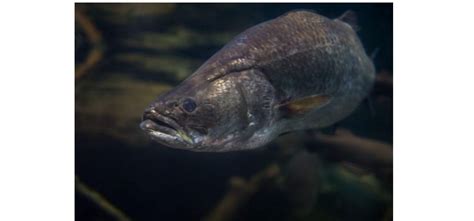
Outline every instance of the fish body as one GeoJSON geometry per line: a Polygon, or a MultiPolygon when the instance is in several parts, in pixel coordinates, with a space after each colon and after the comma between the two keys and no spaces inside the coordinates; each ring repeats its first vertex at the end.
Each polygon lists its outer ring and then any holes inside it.
{"type": "Polygon", "coordinates": [[[375,73],[373,63],[366,53],[353,27],[344,20],[353,16],[349,12],[336,19],[330,19],[310,11],[300,10],[289,12],[272,20],[267,21],[250,28],[237,36],[209,59],[189,77],[174,89],[160,96],[146,109],[141,126],[154,140],[171,147],[196,151],[231,151],[257,148],[266,144],[282,133],[302,129],[326,127],[348,116],[368,94],[372,86],[375,73]]]}

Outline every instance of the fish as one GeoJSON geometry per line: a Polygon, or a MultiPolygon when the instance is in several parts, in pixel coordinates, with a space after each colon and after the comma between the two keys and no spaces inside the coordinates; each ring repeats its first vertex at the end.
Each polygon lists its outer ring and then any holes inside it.
{"type": "Polygon", "coordinates": [[[235,37],[212,56],[193,73],[176,87],[165,93],[158,96],[144,111],[140,128],[153,140],[168,147],[200,152],[219,152],[249,150],[263,147],[282,134],[298,130],[323,128],[330,126],[343,119],[356,109],[369,93],[372,87],[375,75],[375,68],[357,35],[356,14],[350,10],[337,18],[331,19],[309,10],[295,10],[249,28],[235,37]]]}

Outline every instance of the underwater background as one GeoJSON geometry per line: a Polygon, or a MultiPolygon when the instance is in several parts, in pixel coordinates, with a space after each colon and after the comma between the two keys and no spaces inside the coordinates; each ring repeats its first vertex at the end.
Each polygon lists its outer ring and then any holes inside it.
{"type": "Polygon", "coordinates": [[[75,19],[75,173],[76,177],[75,214],[76,220],[363,220],[392,220],[392,159],[393,113],[392,91],[393,5],[389,3],[343,4],[251,4],[76,4],[75,19]],[[369,102],[361,104],[355,112],[335,127],[317,131],[301,131],[284,135],[260,150],[220,153],[199,153],[168,148],[153,142],[140,130],[139,125],[144,108],[161,93],[168,91],[189,75],[233,37],[251,26],[276,17],[294,9],[308,9],[330,18],[336,18],[347,10],[353,10],[358,16],[358,34],[368,54],[377,51],[374,61],[377,72],[377,80],[369,102]]]}

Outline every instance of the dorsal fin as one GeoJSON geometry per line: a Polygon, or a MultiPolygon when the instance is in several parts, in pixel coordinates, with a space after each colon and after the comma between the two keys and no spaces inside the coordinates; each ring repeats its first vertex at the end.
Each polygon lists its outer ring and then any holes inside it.
{"type": "Polygon", "coordinates": [[[359,28],[357,24],[357,16],[355,12],[351,10],[348,10],[345,12],[340,16],[337,19],[344,22],[350,26],[351,26],[353,30],[357,31],[359,28]]]}
{"type": "Polygon", "coordinates": [[[381,48],[376,47],[378,48],[376,48],[371,52],[370,57],[370,58],[373,63],[375,59],[378,54],[378,53],[380,49],[381,48]]]}

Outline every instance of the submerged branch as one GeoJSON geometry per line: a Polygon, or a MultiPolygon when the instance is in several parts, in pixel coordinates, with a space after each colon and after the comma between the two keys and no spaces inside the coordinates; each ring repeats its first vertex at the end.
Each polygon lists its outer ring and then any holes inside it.
{"type": "Polygon", "coordinates": [[[207,221],[224,221],[231,220],[234,216],[240,207],[246,203],[259,189],[264,184],[268,181],[276,177],[280,172],[279,166],[276,164],[271,164],[263,170],[257,173],[247,181],[240,177],[232,177],[230,180],[230,190],[204,220],[207,221]]]}
{"type": "Polygon", "coordinates": [[[392,145],[375,140],[359,137],[344,129],[338,129],[334,135],[329,135],[318,133],[312,137],[317,144],[312,145],[313,150],[320,152],[333,159],[340,161],[347,161],[363,167],[372,171],[376,174],[384,177],[392,175],[393,161],[393,150],[392,145]]]}
{"type": "Polygon", "coordinates": [[[380,95],[385,95],[391,97],[393,96],[393,78],[391,74],[386,71],[381,71],[381,72],[377,74],[375,79],[374,90],[375,94],[380,95]]]}
{"type": "Polygon", "coordinates": [[[76,7],[75,12],[75,20],[78,24],[84,31],[93,48],[90,50],[86,59],[83,63],[79,64],[75,71],[75,78],[76,80],[87,74],[89,70],[97,64],[102,58],[104,54],[104,48],[102,45],[102,35],[98,29],[97,29],[93,23],[81,10],[76,7]]]}
{"type": "Polygon", "coordinates": [[[90,200],[94,203],[99,207],[110,215],[116,218],[116,220],[121,221],[129,221],[131,220],[126,214],[116,207],[111,203],[103,196],[102,195],[86,185],[86,184],[82,183],[76,175],[75,182],[75,187],[77,192],[78,192],[90,200]]]}

